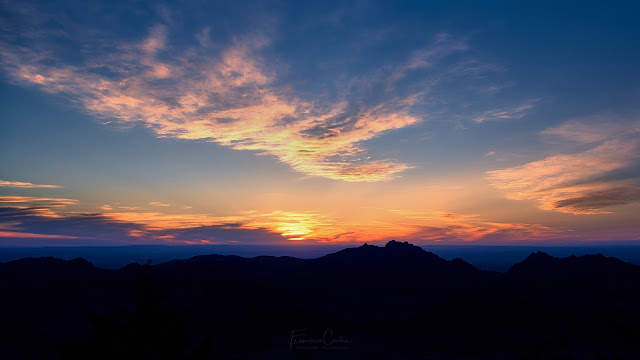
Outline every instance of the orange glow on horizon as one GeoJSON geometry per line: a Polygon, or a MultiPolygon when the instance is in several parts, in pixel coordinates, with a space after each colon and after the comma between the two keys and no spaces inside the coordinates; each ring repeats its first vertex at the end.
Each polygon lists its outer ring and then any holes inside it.
{"type": "Polygon", "coordinates": [[[511,240],[558,238],[562,236],[559,230],[536,224],[504,223],[484,221],[474,214],[457,214],[446,212],[427,212],[380,209],[373,209],[368,216],[374,213],[374,218],[362,219],[349,219],[333,214],[314,212],[293,212],[277,211],[266,213],[251,211],[239,215],[215,217],[204,214],[165,214],[158,212],[123,212],[105,214],[108,218],[121,222],[138,224],[143,228],[129,231],[130,236],[182,242],[179,236],[161,235],[154,235],[155,232],[163,232],[182,229],[191,229],[205,226],[234,227],[253,230],[262,229],[281,235],[285,239],[291,241],[310,241],[322,243],[356,243],[382,241],[393,239],[404,239],[425,242],[458,241],[476,241],[492,236],[507,234],[511,240]]]}

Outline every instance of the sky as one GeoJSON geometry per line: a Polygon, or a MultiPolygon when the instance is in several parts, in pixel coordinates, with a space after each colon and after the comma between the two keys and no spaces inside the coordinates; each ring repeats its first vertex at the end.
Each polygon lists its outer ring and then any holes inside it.
{"type": "Polygon", "coordinates": [[[631,2],[581,2],[267,1],[2,1],[0,15],[0,246],[26,246],[161,244],[217,244],[276,245],[381,243],[394,239],[420,244],[571,244],[640,241],[640,26],[636,18],[640,6],[631,2]]]}

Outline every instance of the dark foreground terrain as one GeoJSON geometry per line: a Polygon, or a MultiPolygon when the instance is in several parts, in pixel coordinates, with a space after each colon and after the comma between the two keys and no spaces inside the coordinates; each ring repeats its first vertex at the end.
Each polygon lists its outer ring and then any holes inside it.
{"type": "Polygon", "coordinates": [[[118,270],[103,270],[82,259],[28,258],[0,264],[0,359],[640,359],[640,266],[599,255],[557,258],[538,251],[503,273],[479,270],[459,258],[448,261],[411,244],[392,241],[383,247],[364,245],[313,259],[261,256],[249,259],[236,256],[206,255],[154,265],[132,264],[118,270]]]}

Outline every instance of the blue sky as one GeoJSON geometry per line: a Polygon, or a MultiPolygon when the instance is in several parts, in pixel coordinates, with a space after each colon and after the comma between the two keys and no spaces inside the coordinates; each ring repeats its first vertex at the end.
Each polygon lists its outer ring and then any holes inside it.
{"type": "Polygon", "coordinates": [[[128,244],[185,243],[192,244],[355,243],[405,239],[420,243],[502,243],[619,241],[640,239],[637,214],[640,197],[640,94],[638,6],[632,3],[455,2],[200,2],[3,2],[0,23],[0,245],[128,244]]]}

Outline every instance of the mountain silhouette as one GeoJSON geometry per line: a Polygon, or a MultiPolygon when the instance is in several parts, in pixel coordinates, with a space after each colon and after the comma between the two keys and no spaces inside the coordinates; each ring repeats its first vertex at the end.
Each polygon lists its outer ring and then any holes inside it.
{"type": "Polygon", "coordinates": [[[637,299],[640,294],[640,284],[638,280],[640,276],[640,267],[620,260],[616,258],[606,257],[601,254],[556,258],[540,252],[530,254],[524,261],[512,266],[505,275],[504,280],[508,285],[503,286],[528,298],[547,299],[555,301],[573,302],[580,299],[585,300],[596,301],[605,297],[637,299]]]}
{"type": "Polygon", "coordinates": [[[640,334],[640,267],[601,254],[558,258],[537,251],[504,273],[479,270],[462,259],[446,260],[411,243],[390,241],[384,247],[366,244],[312,259],[266,256],[250,258],[224,255],[205,255],[153,265],[130,264],[118,270],[103,270],[82,259],[27,258],[0,264],[0,285],[4,291],[0,301],[0,359],[156,358],[317,359],[322,358],[404,359],[418,356],[442,359],[477,358],[534,359],[539,358],[592,359],[637,358],[640,352],[636,344],[640,334]]]}

